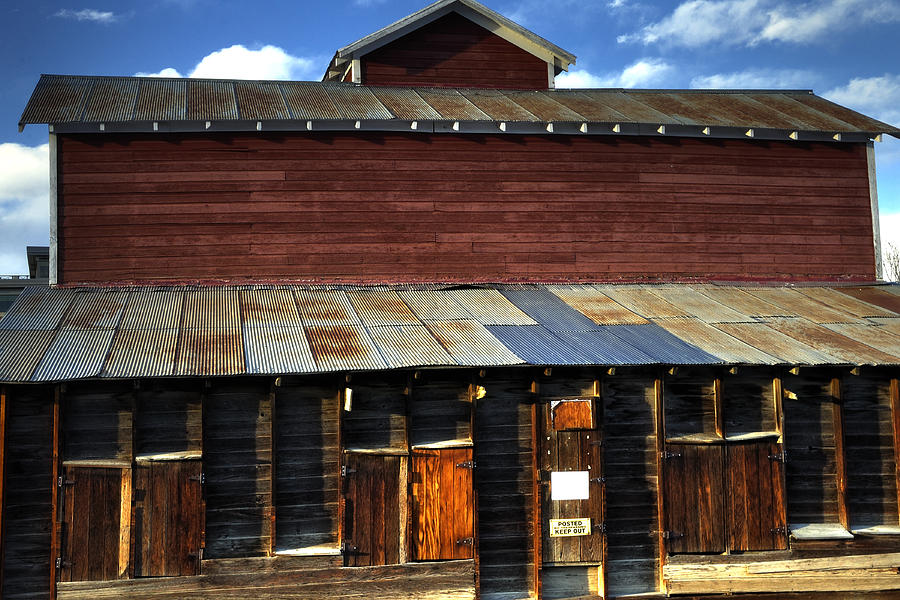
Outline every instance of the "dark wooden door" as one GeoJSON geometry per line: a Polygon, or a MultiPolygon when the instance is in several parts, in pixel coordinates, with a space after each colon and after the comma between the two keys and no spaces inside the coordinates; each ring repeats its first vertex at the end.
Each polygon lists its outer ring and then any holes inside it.
{"type": "Polygon", "coordinates": [[[543,563],[548,564],[589,563],[599,564],[603,561],[605,489],[603,477],[603,461],[600,431],[594,430],[573,430],[557,431],[549,427],[549,420],[545,419],[544,435],[542,441],[542,513],[543,563]],[[555,500],[551,482],[553,472],[587,472],[588,484],[588,495],[587,499],[555,500]],[[591,525],[590,535],[567,537],[551,537],[550,521],[560,519],[590,519],[591,525]]]}
{"type": "Polygon", "coordinates": [[[667,536],[666,546],[669,553],[722,553],[725,549],[724,445],[672,445],[666,446],[664,462],[664,507],[667,536]]]}
{"type": "Polygon", "coordinates": [[[416,449],[412,451],[410,472],[411,488],[412,532],[411,559],[423,561],[474,558],[473,456],[471,447],[444,449],[416,449]]]}
{"type": "Polygon", "coordinates": [[[347,453],[344,459],[346,470],[343,483],[345,498],[344,521],[344,566],[370,566],[396,564],[400,563],[400,518],[399,473],[400,457],[354,453],[347,453]]]}
{"type": "Polygon", "coordinates": [[[60,581],[97,581],[118,579],[120,575],[120,537],[121,503],[123,483],[123,469],[113,468],[79,467],[65,466],[64,471],[64,550],[62,568],[60,572],[60,581]]]}
{"type": "Polygon", "coordinates": [[[766,441],[762,442],[729,445],[727,449],[728,461],[727,476],[729,495],[729,548],[733,551],[756,551],[786,549],[787,545],[782,445],[766,441]]]}
{"type": "Polygon", "coordinates": [[[147,576],[182,576],[199,574],[200,554],[203,526],[203,516],[200,461],[178,461],[174,462],[151,462],[135,467],[134,492],[135,507],[134,512],[133,535],[135,544],[134,555],[134,573],[136,577],[147,576]]]}

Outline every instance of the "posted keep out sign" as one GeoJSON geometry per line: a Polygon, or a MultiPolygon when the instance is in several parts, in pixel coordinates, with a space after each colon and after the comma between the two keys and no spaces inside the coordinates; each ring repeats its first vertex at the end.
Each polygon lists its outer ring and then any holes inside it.
{"type": "Polygon", "coordinates": [[[585,536],[591,534],[591,522],[590,518],[579,518],[575,519],[550,519],[550,537],[562,537],[585,536]]]}

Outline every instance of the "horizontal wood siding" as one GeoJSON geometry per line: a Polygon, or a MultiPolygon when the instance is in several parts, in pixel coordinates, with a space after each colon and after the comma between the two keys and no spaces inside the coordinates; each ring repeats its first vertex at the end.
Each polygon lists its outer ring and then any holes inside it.
{"type": "Polygon", "coordinates": [[[203,389],[202,382],[195,380],[170,380],[165,382],[151,381],[143,383],[137,394],[137,413],[135,417],[135,456],[183,452],[200,453],[202,449],[202,428],[201,401],[203,389]]]}
{"type": "Polygon", "coordinates": [[[133,415],[134,389],[131,382],[93,382],[70,384],[64,392],[63,403],[64,410],[63,425],[63,461],[97,460],[102,461],[119,461],[127,465],[132,460],[133,415]]]}
{"type": "Polygon", "coordinates": [[[411,400],[409,404],[410,422],[410,445],[418,445],[456,443],[471,443],[472,405],[469,388],[469,378],[458,372],[422,372],[419,379],[413,381],[411,400]]]}
{"type": "Polygon", "coordinates": [[[531,54],[456,13],[451,13],[361,57],[363,83],[369,85],[535,89],[548,89],[547,62],[531,54]]]}
{"type": "Polygon", "coordinates": [[[349,133],[120,136],[60,136],[62,174],[60,248],[62,282],[223,279],[296,279],[359,282],[428,280],[622,280],[700,278],[739,280],[874,280],[874,255],[865,145],[649,138],[368,133],[349,133]]]}
{"type": "Polygon", "coordinates": [[[346,385],[352,390],[350,410],[344,410],[342,417],[343,427],[342,446],[349,449],[392,449],[402,453],[407,452],[407,378],[405,374],[382,373],[372,376],[359,376],[346,385]]]}

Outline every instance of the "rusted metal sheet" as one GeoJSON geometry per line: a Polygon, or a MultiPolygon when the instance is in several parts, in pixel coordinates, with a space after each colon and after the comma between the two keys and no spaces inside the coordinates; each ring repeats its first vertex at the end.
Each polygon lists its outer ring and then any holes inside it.
{"type": "Polygon", "coordinates": [[[460,92],[464,97],[495,121],[520,121],[527,122],[539,120],[536,116],[511,100],[500,90],[476,89],[460,90],[460,92]]]}
{"type": "Polygon", "coordinates": [[[85,99],[94,82],[94,78],[84,77],[42,75],[27,105],[19,123],[60,123],[80,121],[85,99]]]}
{"type": "Polygon", "coordinates": [[[369,328],[369,333],[391,368],[426,366],[441,366],[457,364],[440,344],[423,325],[402,325],[400,326],[381,326],[369,328]]]}
{"type": "Polygon", "coordinates": [[[243,333],[246,356],[246,373],[258,374],[315,373],[317,369],[303,328],[298,326],[258,327],[250,327],[245,323],[243,333]]]}
{"type": "Polygon", "coordinates": [[[875,132],[880,131],[884,126],[891,127],[886,124],[812,94],[810,94],[802,100],[805,105],[833,119],[842,121],[850,125],[844,131],[860,131],[875,132]]]}
{"type": "Polygon", "coordinates": [[[76,294],[74,301],[61,324],[62,330],[82,330],[115,329],[119,324],[128,296],[128,292],[114,291],[81,291],[76,294]]]}
{"type": "Polygon", "coordinates": [[[300,288],[296,293],[299,308],[302,320],[305,326],[346,326],[359,325],[360,321],[346,296],[345,292],[337,291],[304,290],[300,288]]]}
{"type": "Polygon", "coordinates": [[[419,321],[395,291],[374,291],[365,290],[361,291],[348,291],[347,296],[364,325],[369,326],[402,325],[419,325],[419,321]]]}
{"type": "Polygon", "coordinates": [[[240,118],[245,119],[290,119],[290,114],[278,85],[273,83],[249,82],[235,82],[234,87],[237,98],[240,118]]]}
{"type": "Polygon", "coordinates": [[[577,113],[583,116],[586,120],[594,122],[630,122],[635,120],[604,103],[598,102],[589,90],[551,90],[546,92],[550,97],[577,113]]]}
{"type": "Polygon", "coordinates": [[[673,120],[679,123],[698,125],[713,125],[726,126],[734,124],[712,116],[702,110],[693,102],[686,101],[679,94],[663,92],[659,93],[649,92],[630,93],[633,98],[667,116],[667,120],[670,124],[673,120]]]}
{"type": "Polygon", "coordinates": [[[514,354],[498,340],[481,324],[474,320],[455,320],[453,321],[429,321],[425,325],[440,342],[457,364],[469,366],[492,366],[523,364],[523,360],[514,354]]]}
{"type": "Polygon", "coordinates": [[[121,329],[174,329],[180,327],[184,296],[184,291],[137,291],[131,293],[122,315],[121,324],[121,329]]]}
{"type": "Polygon", "coordinates": [[[791,122],[795,123],[793,129],[801,130],[840,131],[847,131],[851,129],[848,123],[813,108],[804,100],[810,95],[764,93],[749,92],[745,94],[750,99],[780,112],[791,122]]]}
{"type": "Polygon", "coordinates": [[[463,96],[459,91],[452,89],[426,88],[416,88],[417,93],[435,110],[446,120],[468,120],[475,121],[486,120],[491,121],[492,119],[463,96]]]}
{"type": "Polygon", "coordinates": [[[447,290],[448,296],[452,297],[482,325],[536,325],[536,321],[527,315],[496,289],[474,289],[447,290]]]}
{"type": "Polygon", "coordinates": [[[550,95],[542,91],[528,91],[506,90],[504,93],[510,100],[537,117],[541,121],[554,121],[573,122],[584,121],[585,117],[555,100],[555,96],[550,95]]]}
{"type": "Polygon", "coordinates": [[[223,328],[239,329],[241,325],[240,316],[239,292],[234,289],[215,288],[202,290],[190,290],[185,293],[182,326],[187,329],[204,329],[223,328]]]}
{"type": "Polygon", "coordinates": [[[634,312],[648,319],[675,317],[687,317],[691,315],[663,299],[647,292],[646,286],[604,286],[598,288],[606,295],[621,305],[634,312]]]}
{"type": "Polygon", "coordinates": [[[326,93],[332,100],[342,118],[349,119],[392,119],[393,115],[375,96],[368,88],[345,84],[323,85],[326,93]]]}
{"type": "Polygon", "coordinates": [[[86,102],[82,119],[86,122],[128,121],[133,119],[138,89],[140,80],[131,78],[101,78],[96,81],[86,102]]]}
{"type": "Polygon", "coordinates": [[[240,327],[222,327],[218,328],[181,328],[175,374],[179,376],[203,376],[238,375],[246,372],[241,331],[240,327]]]}
{"type": "Polygon", "coordinates": [[[841,288],[813,287],[808,288],[798,287],[796,291],[829,307],[840,310],[858,318],[875,317],[891,317],[900,316],[896,313],[845,294],[841,292],[841,288]]]}
{"type": "Polygon", "coordinates": [[[837,323],[860,322],[857,318],[847,313],[829,307],[792,289],[784,288],[752,288],[745,291],[767,302],[786,309],[792,315],[771,315],[775,316],[801,316],[815,323],[837,323]]]}
{"type": "Polygon", "coordinates": [[[881,350],[895,357],[900,357],[900,320],[894,320],[898,322],[897,330],[892,333],[890,329],[879,325],[861,324],[826,324],[825,327],[842,335],[876,349],[881,350]]]}
{"type": "Polygon", "coordinates": [[[238,113],[233,84],[231,81],[212,80],[196,80],[192,79],[188,81],[187,94],[187,105],[186,118],[190,120],[235,120],[240,118],[238,113]]]}
{"type": "Polygon", "coordinates": [[[56,335],[54,331],[36,330],[0,330],[0,382],[15,382],[28,381],[56,335]]]}
{"type": "Polygon", "coordinates": [[[296,119],[340,119],[342,116],[335,104],[326,92],[323,85],[318,83],[287,82],[279,84],[289,107],[292,117],[296,119]]]}
{"type": "Polygon", "coordinates": [[[394,115],[400,119],[416,120],[423,119],[431,120],[440,119],[441,115],[419,96],[413,88],[374,87],[370,87],[371,91],[380,102],[394,115]]]}
{"type": "Polygon", "coordinates": [[[182,120],[186,118],[187,79],[176,79],[151,78],[142,79],[136,102],[134,117],[137,120],[159,121],[174,120],[182,120]]]}
{"type": "Polygon", "coordinates": [[[900,319],[896,318],[874,318],[870,320],[875,323],[885,331],[895,335],[900,336],[900,319]]]}
{"type": "Polygon", "coordinates": [[[92,377],[99,375],[109,351],[115,332],[111,330],[66,330],[58,333],[31,378],[34,382],[71,380],[92,377]]]}
{"type": "Polygon", "coordinates": [[[647,324],[648,320],[619,304],[603,293],[602,287],[580,286],[546,286],[550,291],[571,306],[599,325],[609,325],[628,324],[632,325],[647,324]]]}
{"type": "Polygon", "coordinates": [[[620,92],[605,93],[599,90],[579,90],[579,92],[589,97],[594,101],[625,116],[627,122],[668,124],[673,122],[682,123],[640,101],[640,96],[636,94],[628,94],[620,92]]]}
{"type": "Polygon", "coordinates": [[[723,360],[673,335],[654,323],[643,325],[619,325],[603,327],[604,329],[651,358],[656,364],[686,365],[721,364],[723,360]]]}
{"type": "MultiPolygon", "coordinates": [[[[794,115],[787,115],[768,103],[763,103],[746,94],[731,94],[729,98],[744,119],[751,123],[759,123],[758,127],[766,127],[778,129],[803,129],[807,130],[816,129],[794,115]]],[[[727,104],[719,109],[728,110],[727,104]]]]}
{"type": "Polygon", "coordinates": [[[687,286],[665,286],[649,287],[643,288],[649,293],[656,295],[672,305],[708,323],[731,322],[746,322],[753,321],[752,318],[712,299],[687,286]]]}
{"type": "Polygon", "coordinates": [[[819,351],[762,323],[722,323],[714,326],[718,329],[778,359],[780,363],[791,365],[812,365],[845,364],[836,358],[819,351]]]}
{"type": "Polygon", "coordinates": [[[754,317],[785,316],[797,316],[793,312],[765,301],[748,293],[742,289],[736,287],[709,285],[692,286],[706,296],[743,314],[754,317]]]}
{"type": "Polygon", "coordinates": [[[900,296],[890,292],[892,288],[896,288],[900,289],[900,286],[871,286],[869,287],[842,287],[836,289],[842,294],[851,296],[866,303],[880,307],[896,313],[900,313],[900,296]]]}
{"type": "Polygon", "coordinates": [[[757,127],[787,129],[796,128],[796,123],[777,112],[751,100],[742,94],[724,93],[711,93],[707,94],[688,93],[684,94],[665,94],[679,103],[679,106],[691,106],[691,118],[702,120],[705,114],[710,125],[718,125],[733,126],[737,123],[751,123],[757,127]]]}
{"type": "Polygon", "coordinates": [[[262,289],[244,290],[240,292],[242,324],[245,330],[261,328],[271,329],[286,327],[301,328],[303,324],[300,317],[292,289],[262,289]]]}
{"type": "Polygon", "coordinates": [[[656,319],[655,323],[679,338],[721,359],[726,363],[751,364],[778,364],[782,361],[700,320],[691,318],[656,319]]]}
{"type": "Polygon", "coordinates": [[[881,351],[802,318],[776,318],[767,322],[768,326],[833,357],[840,363],[863,365],[896,364],[900,363],[900,356],[894,356],[881,351]]]}
{"type": "Polygon", "coordinates": [[[163,329],[121,329],[117,332],[102,374],[106,377],[119,378],[151,377],[170,376],[175,373],[176,349],[179,336],[178,329],[173,328],[163,329]]]}
{"type": "Polygon", "coordinates": [[[0,330],[52,330],[58,327],[61,320],[75,297],[75,291],[70,289],[54,289],[44,286],[29,286],[24,289],[0,322],[0,330]]]}
{"type": "Polygon", "coordinates": [[[431,290],[408,290],[399,292],[399,295],[417,317],[421,320],[454,320],[471,318],[471,314],[467,311],[446,292],[431,290]]]}
{"type": "Polygon", "coordinates": [[[369,338],[363,326],[337,325],[318,325],[305,328],[313,356],[319,371],[326,372],[332,371],[382,369],[387,367],[374,344],[369,338]]]}

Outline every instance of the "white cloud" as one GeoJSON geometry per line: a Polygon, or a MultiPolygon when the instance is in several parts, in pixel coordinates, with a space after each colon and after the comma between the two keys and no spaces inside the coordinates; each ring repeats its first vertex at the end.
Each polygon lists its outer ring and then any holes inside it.
{"type": "Polygon", "coordinates": [[[555,78],[556,88],[592,88],[613,87],[620,88],[651,87],[661,85],[672,72],[672,66],[659,59],[650,58],[640,60],[626,67],[622,72],[600,75],[593,74],[583,69],[578,69],[562,73],[555,78]]]}
{"type": "Polygon", "coordinates": [[[832,101],[893,125],[900,125],[900,74],[886,74],[882,76],[851,79],[847,85],[836,87],[821,94],[832,101]]]}
{"type": "Polygon", "coordinates": [[[25,255],[25,245],[47,245],[49,234],[49,148],[48,144],[32,147],[11,143],[1,143],[0,148],[0,230],[3,234],[0,238],[0,274],[27,274],[28,270],[25,255]]]}
{"type": "Polygon", "coordinates": [[[744,71],[725,73],[694,77],[691,81],[691,88],[708,89],[812,89],[821,79],[819,75],[811,71],[787,69],[749,69],[744,71]]]}
{"type": "Polygon", "coordinates": [[[750,46],[765,42],[807,43],[826,40],[829,33],[850,29],[869,23],[887,23],[900,21],[900,3],[896,0],[817,0],[810,2],[799,2],[783,0],[689,0],[680,4],[670,15],[631,34],[619,36],[617,42],[666,43],[689,47],[697,47],[713,43],[750,46]]]}
{"type": "Polygon", "coordinates": [[[105,24],[109,24],[116,21],[120,18],[111,11],[103,11],[85,8],[80,10],[66,9],[62,9],[54,14],[55,17],[84,21],[95,22],[105,24]]]}
{"type": "MultiPolygon", "coordinates": [[[[319,74],[320,62],[309,58],[292,56],[279,47],[271,45],[266,45],[254,50],[249,49],[245,46],[237,44],[211,53],[203,58],[188,75],[188,77],[276,80],[297,80],[308,79],[319,74]]],[[[146,73],[136,73],[136,76],[165,77],[182,77],[176,68],[168,67],[156,72],[146,73]]]]}

